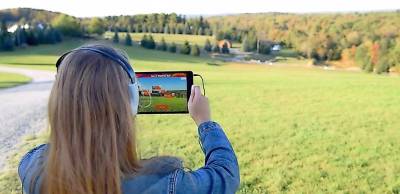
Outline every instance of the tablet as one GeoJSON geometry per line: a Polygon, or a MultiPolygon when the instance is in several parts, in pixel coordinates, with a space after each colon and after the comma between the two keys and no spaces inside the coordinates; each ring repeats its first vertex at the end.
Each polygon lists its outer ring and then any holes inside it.
{"type": "Polygon", "coordinates": [[[139,89],[139,103],[138,114],[167,114],[188,113],[188,107],[187,103],[190,95],[191,89],[192,84],[193,86],[193,72],[189,71],[164,71],[160,72],[136,72],[136,76],[138,81],[139,89]]]}

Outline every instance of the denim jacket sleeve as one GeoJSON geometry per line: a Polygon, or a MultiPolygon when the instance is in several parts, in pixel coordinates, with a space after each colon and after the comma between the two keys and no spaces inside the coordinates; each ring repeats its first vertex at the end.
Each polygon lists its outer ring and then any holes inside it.
{"type": "Polygon", "coordinates": [[[207,194],[211,193],[222,194],[226,194],[235,193],[239,186],[240,180],[238,162],[233,149],[229,141],[220,126],[215,122],[210,121],[201,124],[198,129],[202,149],[205,155],[205,166],[195,171],[190,171],[178,170],[170,176],[169,189],[170,193],[174,193],[173,191],[178,194],[185,193],[207,194]]]}
{"type": "MultiPolygon", "coordinates": [[[[43,157],[44,157],[42,153],[47,149],[48,145],[49,144],[43,144],[34,148],[24,155],[21,160],[18,166],[18,173],[22,186],[23,193],[29,193],[30,188],[32,180],[33,177],[39,173],[40,173],[40,166],[44,160],[43,157]]],[[[39,193],[38,187],[34,187],[34,194],[39,193]]],[[[38,181],[40,181],[39,179],[35,179],[35,186],[38,181]]]]}

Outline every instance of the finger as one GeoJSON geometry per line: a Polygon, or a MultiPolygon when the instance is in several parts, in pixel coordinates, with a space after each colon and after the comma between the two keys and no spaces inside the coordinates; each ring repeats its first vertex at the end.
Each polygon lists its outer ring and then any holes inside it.
{"type": "Polygon", "coordinates": [[[195,92],[194,87],[196,85],[192,85],[191,88],[191,92],[189,100],[189,102],[193,102],[194,96],[195,96],[195,92]]]}
{"type": "Polygon", "coordinates": [[[194,88],[195,94],[194,93],[193,101],[199,101],[199,100],[201,96],[200,87],[199,86],[195,86],[194,88]]]}

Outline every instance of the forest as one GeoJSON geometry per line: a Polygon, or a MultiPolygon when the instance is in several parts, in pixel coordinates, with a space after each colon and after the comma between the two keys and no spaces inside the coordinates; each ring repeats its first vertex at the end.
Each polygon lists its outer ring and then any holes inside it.
{"type": "MultiPolygon", "coordinates": [[[[306,58],[313,59],[313,64],[317,65],[338,62],[347,66],[358,66],[366,72],[384,73],[399,70],[400,62],[400,11],[359,13],[337,13],[305,14],[273,13],[241,14],[205,17],[200,16],[190,17],[173,13],[168,14],[160,13],[124,16],[113,16],[86,18],[78,18],[60,13],[25,8],[0,10],[0,20],[3,26],[0,32],[0,50],[13,50],[10,45],[18,39],[28,39],[26,38],[18,38],[19,34],[25,34],[25,32],[13,34],[5,31],[6,27],[15,24],[36,26],[40,24],[45,27],[40,29],[30,28],[32,39],[38,39],[32,42],[45,43],[54,43],[60,41],[59,32],[65,36],[73,36],[78,37],[83,36],[102,35],[105,31],[140,33],[188,34],[213,36],[217,40],[227,39],[231,41],[241,43],[241,50],[251,52],[258,52],[264,54],[269,54],[272,43],[277,43],[286,48],[296,51],[298,55],[306,58]],[[54,41],[39,40],[40,34],[49,34],[45,36],[54,41]]],[[[25,31],[29,29],[17,28],[25,31]]]]}

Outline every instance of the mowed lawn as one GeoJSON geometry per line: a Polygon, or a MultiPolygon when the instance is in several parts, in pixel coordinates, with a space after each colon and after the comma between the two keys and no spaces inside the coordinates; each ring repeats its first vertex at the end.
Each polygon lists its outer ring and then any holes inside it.
{"type": "MultiPolygon", "coordinates": [[[[296,67],[280,67],[257,65],[225,64],[205,58],[194,57],[142,49],[143,48],[120,46],[127,50],[136,69],[149,71],[154,70],[191,70],[204,76],[207,95],[211,103],[213,119],[221,124],[230,139],[235,150],[240,164],[241,184],[239,193],[396,193],[400,193],[400,89],[400,80],[398,76],[383,76],[352,72],[336,71],[327,71],[320,69],[296,67]]],[[[183,158],[187,167],[195,169],[204,165],[204,157],[197,142],[197,128],[189,116],[190,115],[139,115],[137,121],[138,137],[142,157],[149,157],[157,155],[175,155],[183,158]]],[[[75,40],[57,45],[41,46],[0,55],[0,64],[9,64],[15,66],[43,69],[54,69],[53,65],[59,54],[82,43],[75,40]]],[[[6,193],[19,190],[16,175],[16,165],[23,151],[13,157],[8,171],[0,176],[0,188],[6,193]]],[[[21,149],[27,150],[36,144],[46,141],[43,136],[37,137],[28,137],[21,149]]]]}
{"type": "Polygon", "coordinates": [[[32,79],[26,76],[14,73],[2,72],[0,72],[0,89],[2,89],[15,86],[22,84],[27,83],[32,79]]]}

